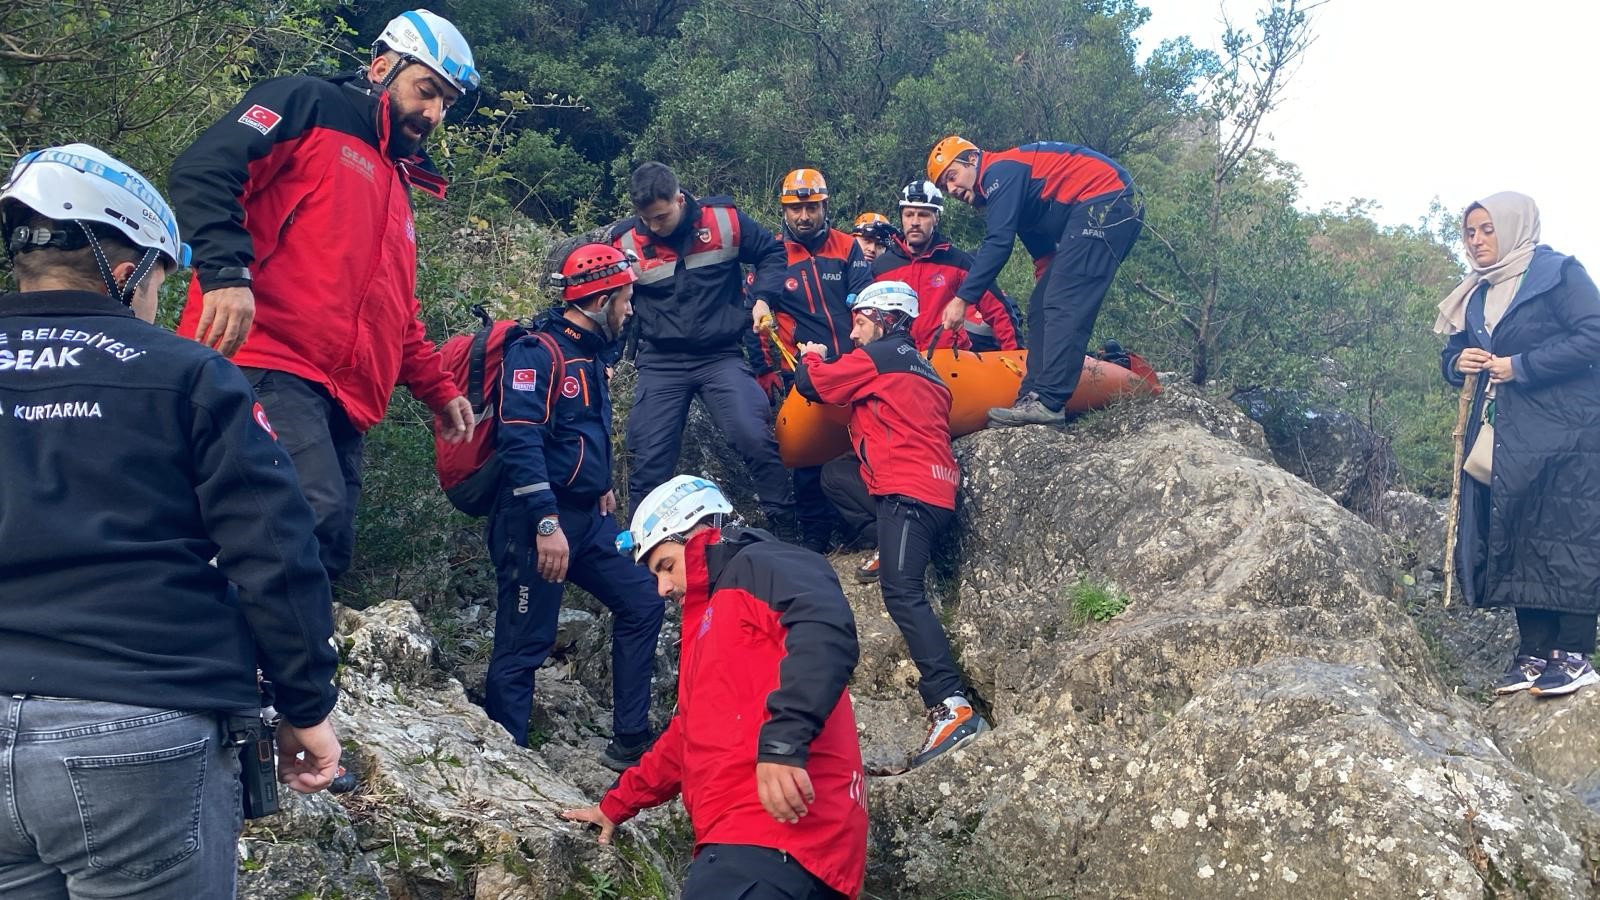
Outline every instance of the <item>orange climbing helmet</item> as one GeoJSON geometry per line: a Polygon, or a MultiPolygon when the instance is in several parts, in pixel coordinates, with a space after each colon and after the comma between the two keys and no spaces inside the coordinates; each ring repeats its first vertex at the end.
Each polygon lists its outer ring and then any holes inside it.
{"type": "Polygon", "coordinates": [[[882,228],[892,226],[890,222],[886,216],[875,212],[865,212],[856,217],[853,223],[851,233],[855,235],[869,234],[882,228]]]}
{"type": "Polygon", "coordinates": [[[822,174],[817,169],[803,168],[791,171],[784,178],[780,194],[780,204],[791,204],[815,201],[826,201],[829,197],[827,184],[822,174]]]}
{"type": "Polygon", "coordinates": [[[976,144],[958,135],[952,135],[944,138],[934,145],[928,157],[927,164],[927,176],[936,186],[940,185],[941,178],[951,163],[957,160],[963,153],[980,151],[976,144]]]}

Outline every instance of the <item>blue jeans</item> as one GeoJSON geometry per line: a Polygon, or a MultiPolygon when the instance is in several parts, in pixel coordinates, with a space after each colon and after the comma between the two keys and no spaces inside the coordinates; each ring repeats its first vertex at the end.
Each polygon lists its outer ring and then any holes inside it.
{"type": "Polygon", "coordinates": [[[142,900],[188,900],[234,896],[238,838],[243,825],[237,748],[226,745],[219,716],[204,712],[165,710],[99,701],[66,700],[14,695],[0,698],[0,796],[5,820],[0,821],[0,896],[12,900],[135,898],[142,900]]]}

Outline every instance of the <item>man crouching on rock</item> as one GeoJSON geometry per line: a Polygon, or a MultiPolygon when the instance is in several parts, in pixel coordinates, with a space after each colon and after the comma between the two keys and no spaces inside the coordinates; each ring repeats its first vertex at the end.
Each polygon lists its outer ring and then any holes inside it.
{"type": "Polygon", "coordinates": [[[600,843],[608,844],[617,824],[681,794],[695,831],[695,854],[682,895],[695,898],[826,898],[858,897],[864,878],[867,832],[866,787],[851,700],[846,687],[859,657],[854,620],[833,570],[820,555],[783,543],[762,531],[721,524],[732,508],[715,483],[683,474],[653,490],[635,510],[630,531],[618,536],[618,548],[646,566],[656,578],[661,597],[682,603],[683,620],[677,711],[654,747],[609,790],[597,806],[563,812],[564,818],[600,825],[600,843]]]}

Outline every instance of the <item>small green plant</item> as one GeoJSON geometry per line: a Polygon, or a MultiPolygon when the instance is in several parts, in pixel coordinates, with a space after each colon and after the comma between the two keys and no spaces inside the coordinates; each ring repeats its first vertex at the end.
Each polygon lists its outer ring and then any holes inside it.
{"type": "Polygon", "coordinates": [[[1081,579],[1067,590],[1072,619],[1078,624],[1107,621],[1122,612],[1130,601],[1125,595],[1108,586],[1085,579],[1081,579]]]}

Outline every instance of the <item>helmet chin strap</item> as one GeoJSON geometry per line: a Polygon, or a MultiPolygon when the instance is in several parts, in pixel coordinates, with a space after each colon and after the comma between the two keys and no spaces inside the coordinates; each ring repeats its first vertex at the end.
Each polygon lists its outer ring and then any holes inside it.
{"type": "Polygon", "coordinates": [[[598,309],[592,312],[578,307],[577,311],[593,322],[608,342],[617,340],[618,330],[612,327],[609,318],[609,311],[613,301],[609,294],[606,302],[600,305],[598,309]]]}
{"type": "Polygon", "coordinates": [[[401,70],[411,61],[409,57],[402,55],[394,62],[379,84],[381,88],[388,89],[397,77],[401,70]]]}
{"type": "Polygon", "coordinates": [[[132,300],[140,285],[148,276],[159,258],[159,251],[148,248],[124,286],[118,285],[108,259],[98,238],[85,222],[76,222],[84,232],[109,295],[125,306],[131,306],[132,300]]]}

